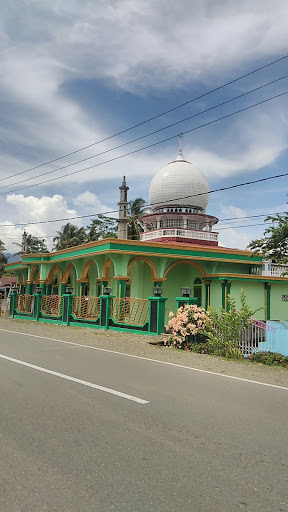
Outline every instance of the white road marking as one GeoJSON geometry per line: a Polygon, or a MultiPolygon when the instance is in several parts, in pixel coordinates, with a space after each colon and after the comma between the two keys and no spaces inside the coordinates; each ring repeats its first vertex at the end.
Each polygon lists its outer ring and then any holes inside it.
{"type": "Polygon", "coordinates": [[[41,367],[13,358],[0,354],[0,358],[18,364],[22,366],[28,367],[41,372],[45,373],[73,382],[114,395],[132,401],[136,402],[142,405],[149,403],[149,401],[141,399],[137,397],[126,394],[119,391],[115,390],[105,387],[83,380],[51,370],[41,367]]]}
{"type": "Polygon", "coordinates": [[[12,333],[24,336],[33,337],[47,340],[61,343],[90,349],[105,352],[133,358],[157,363],[165,365],[184,369],[213,375],[240,381],[274,388],[283,390],[288,391],[288,387],[281,386],[243,378],[210,371],[178,364],[145,357],[106,349],[84,345],[78,343],[62,340],[36,335],[15,331],[0,329],[0,331],[12,333]]]}

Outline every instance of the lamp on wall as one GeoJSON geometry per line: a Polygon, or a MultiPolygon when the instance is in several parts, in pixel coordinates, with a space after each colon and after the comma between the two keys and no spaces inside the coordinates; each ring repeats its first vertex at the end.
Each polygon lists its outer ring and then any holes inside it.
{"type": "Polygon", "coordinates": [[[112,288],[107,286],[103,288],[103,294],[106,295],[110,295],[112,291],[112,288]]]}
{"type": "Polygon", "coordinates": [[[65,289],[66,294],[72,294],[73,292],[73,287],[71,285],[67,285],[65,289]]]}
{"type": "Polygon", "coordinates": [[[190,297],[191,295],[191,288],[189,287],[181,287],[181,292],[183,297],[190,297]]]}
{"type": "Polygon", "coordinates": [[[153,295],[156,297],[160,297],[162,294],[162,288],[160,287],[155,286],[157,287],[153,287],[153,295]]]}
{"type": "Polygon", "coordinates": [[[38,285],[36,287],[36,293],[38,294],[42,294],[42,287],[38,285]]]}

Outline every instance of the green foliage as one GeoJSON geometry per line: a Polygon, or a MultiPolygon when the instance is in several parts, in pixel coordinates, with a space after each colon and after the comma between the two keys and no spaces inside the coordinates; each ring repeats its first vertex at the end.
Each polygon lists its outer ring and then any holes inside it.
{"type": "Polygon", "coordinates": [[[6,257],[3,253],[4,250],[5,252],[5,247],[4,243],[0,240],[0,275],[1,277],[4,271],[4,266],[7,262],[7,258],[6,257]]]}
{"type": "Polygon", "coordinates": [[[147,203],[143,198],[137,198],[134,200],[129,202],[128,213],[129,220],[128,227],[128,238],[134,240],[140,240],[140,233],[144,231],[141,223],[139,219],[143,215],[144,215],[147,203]]]}
{"type": "Polygon", "coordinates": [[[57,235],[53,238],[53,242],[56,243],[54,249],[56,250],[60,250],[68,248],[82,244],[87,242],[87,236],[84,228],[79,228],[71,223],[67,223],[66,225],[62,227],[60,231],[57,231],[57,235]]]}
{"type": "Polygon", "coordinates": [[[274,216],[268,216],[265,220],[273,225],[265,230],[263,238],[251,241],[248,247],[250,249],[255,253],[261,253],[268,258],[273,260],[277,263],[288,263],[288,211],[283,214],[278,214],[274,216]]]}
{"type": "Polygon", "coordinates": [[[87,241],[95,241],[107,238],[117,238],[117,222],[115,219],[107,217],[101,214],[98,214],[97,218],[93,219],[90,225],[86,227],[87,237],[87,241]]]}
{"type": "Polygon", "coordinates": [[[239,359],[242,357],[239,347],[241,339],[242,333],[248,326],[252,317],[258,310],[254,310],[249,307],[246,301],[246,297],[243,288],[240,293],[240,310],[236,310],[236,303],[234,298],[228,295],[229,311],[225,311],[222,307],[219,312],[212,307],[210,311],[210,315],[212,322],[212,328],[208,335],[208,340],[207,345],[223,352],[228,358],[239,359]]]}
{"type": "MultiPolygon", "coordinates": [[[[28,234],[26,238],[26,248],[25,253],[45,253],[49,252],[44,239],[40,239],[37,237],[30,234],[28,234]]],[[[15,245],[19,247],[22,247],[22,243],[16,243],[16,241],[14,245],[15,245]]],[[[14,256],[16,255],[20,255],[22,251],[15,253],[14,256]]]]}
{"type": "Polygon", "coordinates": [[[249,360],[263,364],[273,366],[278,366],[286,368],[288,368],[288,356],[285,356],[281,354],[272,352],[257,352],[250,356],[249,355],[249,360]]]}

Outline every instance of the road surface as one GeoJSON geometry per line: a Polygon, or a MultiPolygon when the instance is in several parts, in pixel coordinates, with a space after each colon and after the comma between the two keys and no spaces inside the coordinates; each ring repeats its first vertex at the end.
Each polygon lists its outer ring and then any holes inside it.
{"type": "Polygon", "coordinates": [[[241,510],[257,512],[288,511],[288,459],[287,455],[288,407],[288,388],[265,385],[140,358],[47,339],[0,331],[0,457],[0,510],[4,512],[165,512],[231,512],[241,510]]]}

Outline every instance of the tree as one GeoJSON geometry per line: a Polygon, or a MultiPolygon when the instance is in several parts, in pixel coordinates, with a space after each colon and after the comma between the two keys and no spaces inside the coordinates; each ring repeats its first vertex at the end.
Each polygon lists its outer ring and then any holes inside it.
{"type": "Polygon", "coordinates": [[[55,245],[54,249],[59,250],[68,248],[83,244],[87,242],[87,235],[84,227],[79,228],[71,223],[67,223],[66,225],[62,226],[61,230],[57,231],[57,235],[53,238],[53,242],[55,245]]]}
{"type": "Polygon", "coordinates": [[[265,222],[272,222],[272,226],[265,230],[263,238],[254,240],[247,246],[255,253],[261,253],[265,257],[271,259],[277,263],[288,263],[288,213],[286,212],[283,214],[278,214],[274,216],[268,216],[265,220],[265,222]]]}
{"type": "Polygon", "coordinates": [[[144,231],[141,223],[139,219],[144,215],[146,208],[146,201],[142,198],[137,198],[129,202],[128,213],[129,220],[128,227],[128,238],[134,240],[138,240],[140,237],[140,233],[144,231]]]}
{"type": "Polygon", "coordinates": [[[6,257],[3,253],[4,250],[5,252],[5,245],[0,239],[0,276],[2,275],[4,270],[4,266],[7,262],[7,258],[6,257]]]}
{"type": "MultiPolygon", "coordinates": [[[[45,240],[46,239],[40,239],[30,234],[28,234],[25,240],[25,253],[44,253],[49,252],[46,245],[45,240]]],[[[19,247],[22,248],[22,243],[16,243],[16,242],[13,244],[19,247]]],[[[16,255],[20,255],[22,251],[15,253],[14,256],[16,255]]]]}
{"type": "Polygon", "coordinates": [[[87,235],[87,241],[95,241],[107,238],[117,238],[117,222],[114,218],[106,217],[102,214],[98,214],[96,218],[92,220],[91,225],[86,227],[87,235]]]}

